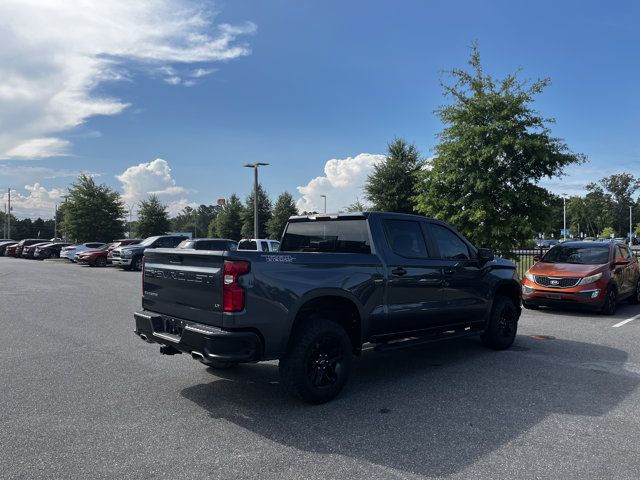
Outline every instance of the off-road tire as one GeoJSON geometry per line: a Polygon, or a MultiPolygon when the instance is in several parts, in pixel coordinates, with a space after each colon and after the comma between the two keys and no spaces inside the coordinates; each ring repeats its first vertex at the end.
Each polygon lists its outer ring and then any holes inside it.
{"type": "Polygon", "coordinates": [[[326,319],[318,318],[311,318],[295,329],[290,340],[288,351],[280,361],[279,368],[282,386],[288,393],[310,404],[320,404],[330,401],[338,395],[344,386],[350,374],[352,355],[352,345],[349,337],[344,329],[337,323],[326,319]]]}
{"type": "Polygon", "coordinates": [[[518,321],[518,309],[510,297],[500,296],[495,298],[486,330],[481,335],[481,339],[484,345],[495,350],[503,350],[509,348],[513,343],[516,337],[518,321]]]}

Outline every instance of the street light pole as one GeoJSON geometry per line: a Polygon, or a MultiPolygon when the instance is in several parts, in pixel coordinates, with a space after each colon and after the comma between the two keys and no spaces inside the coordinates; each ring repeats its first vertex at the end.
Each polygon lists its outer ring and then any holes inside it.
{"type": "Polygon", "coordinates": [[[7,238],[11,238],[11,188],[8,188],[8,206],[7,227],[7,238]]]}
{"type": "Polygon", "coordinates": [[[135,205],[135,203],[131,204],[126,204],[128,208],[129,219],[128,230],[128,238],[131,239],[131,234],[132,214],[133,208],[135,205]]]}
{"type": "Polygon", "coordinates": [[[633,245],[632,244],[632,235],[633,231],[632,224],[632,205],[630,205],[629,208],[629,246],[633,245]]]}
{"type": "Polygon", "coordinates": [[[270,165],[269,163],[259,162],[250,163],[243,165],[243,167],[250,168],[254,168],[254,237],[255,239],[259,238],[259,231],[258,224],[259,226],[258,211],[258,168],[261,166],[266,166],[270,165]]]}
{"type": "MultiPolygon", "coordinates": [[[[59,238],[57,236],[57,203],[55,203],[54,206],[54,239],[55,239],[59,238]]],[[[53,240],[55,241],[57,240],[53,240]]]]}
{"type": "Polygon", "coordinates": [[[326,215],[327,211],[327,207],[326,209],[327,201],[327,196],[325,195],[320,195],[324,200],[324,212],[326,215]]]}
{"type": "Polygon", "coordinates": [[[563,194],[563,238],[566,242],[566,194],[563,194]]]}

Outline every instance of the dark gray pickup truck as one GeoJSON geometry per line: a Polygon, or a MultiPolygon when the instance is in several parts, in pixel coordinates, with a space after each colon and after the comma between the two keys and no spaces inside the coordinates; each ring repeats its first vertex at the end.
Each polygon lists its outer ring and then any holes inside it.
{"type": "Polygon", "coordinates": [[[477,334],[489,348],[506,349],[513,343],[521,310],[520,285],[513,262],[495,258],[489,249],[477,249],[448,224],[425,217],[401,214],[371,212],[367,213],[291,217],[284,233],[280,252],[218,251],[159,249],[145,251],[142,310],[135,313],[136,334],[146,341],[161,344],[161,353],[170,355],[183,352],[214,368],[226,368],[238,363],[279,359],[282,383],[286,390],[311,403],[327,402],[338,394],[348,378],[353,354],[359,354],[364,343],[374,344],[379,351],[450,338],[477,334]]]}

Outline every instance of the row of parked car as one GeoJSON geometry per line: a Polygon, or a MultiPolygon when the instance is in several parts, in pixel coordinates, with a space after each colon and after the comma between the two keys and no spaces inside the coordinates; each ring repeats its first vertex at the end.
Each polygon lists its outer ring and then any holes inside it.
{"type": "Polygon", "coordinates": [[[39,239],[26,239],[19,241],[7,239],[0,239],[0,255],[23,258],[42,260],[54,258],[67,259],[74,262],[95,267],[103,267],[112,264],[127,270],[141,270],[145,250],[157,248],[174,248],[204,250],[227,251],[239,250],[272,252],[279,250],[279,241],[270,239],[246,239],[239,242],[227,239],[211,238],[192,239],[183,235],[162,235],[149,237],[145,239],[120,239],[110,243],[94,242],[75,244],[58,239],[53,239],[46,241],[39,239]]]}

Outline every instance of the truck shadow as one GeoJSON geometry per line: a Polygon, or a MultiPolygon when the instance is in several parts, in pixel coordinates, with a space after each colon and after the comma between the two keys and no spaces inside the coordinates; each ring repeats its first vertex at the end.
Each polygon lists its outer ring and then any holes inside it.
{"type": "Polygon", "coordinates": [[[520,335],[510,351],[495,352],[484,349],[477,339],[462,339],[435,346],[380,354],[368,351],[356,362],[351,382],[339,398],[325,405],[308,406],[289,398],[279,389],[277,367],[274,363],[246,365],[224,372],[210,371],[218,379],[184,389],[181,394],[209,412],[212,417],[225,419],[274,442],[309,452],[341,455],[419,475],[444,476],[460,471],[528,431],[550,415],[561,414],[596,417],[605,415],[631,393],[640,381],[640,371],[625,370],[627,354],[623,351],[599,345],[563,340],[538,340],[520,335]]]}

